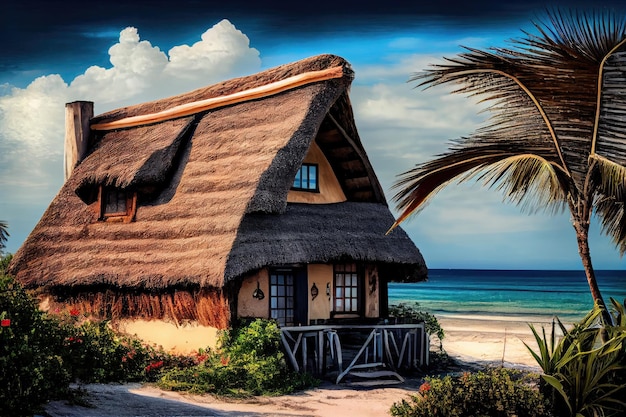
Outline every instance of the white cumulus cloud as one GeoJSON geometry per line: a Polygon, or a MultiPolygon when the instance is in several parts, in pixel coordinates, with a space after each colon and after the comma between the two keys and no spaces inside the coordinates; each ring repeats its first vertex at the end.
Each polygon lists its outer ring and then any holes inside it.
{"type": "Polygon", "coordinates": [[[77,76],[70,86],[70,94],[77,97],[90,97],[89,100],[101,103],[110,103],[135,97],[153,86],[155,81],[159,79],[168,63],[168,57],[157,47],[153,46],[147,41],[141,41],[136,28],[128,27],[120,33],[119,42],[109,49],[110,60],[112,67],[107,69],[96,66],[89,67],[84,74],[77,76]]]}
{"type": "Polygon", "coordinates": [[[249,39],[226,19],[204,32],[200,41],[191,46],[183,45],[172,48],[170,57],[146,40],[140,40],[137,28],[129,27],[121,31],[119,41],[109,49],[111,68],[91,66],[68,85],[59,75],[50,75],[38,78],[25,88],[5,88],[9,92],[0,97],[0,142],[11,143],[14,150],[35,158],[60,155],[62,151],[64,124],[64,103],[76,100],[87,100],[96,102],[96,111],[100,112],[121,106],[158,98],[187,91],[183,88],[196,88],[214,83],[220,80],[257,71],[260,67],[259,51],[249,46],[249,39]]]}
{"type": "Polygon", "coordinates": [[[65,103],[77,100],[94,101],[96,114],[116,108],[181,93],[226,79],[257,72],[261,65],[259,51],[250,47],[249,38],[227,20],[223,20],[202,34],[201,39],[192,45],[175,46],[167,54],[147,40],[141,40],[138,29],[129,26],[120,32],[119,41],[109,48],[111,67],[91,66],[69,83],[56,74],[37,78],[24,89],[4,84],[0,90],[0,218],[11,224],[11,237],[8,243],[8,250],[14,252],[38,219],[34,215],[25,226],[21,214],[27,212],[43,212],[63,182],[62,166],[64,137],[65,103]],[[15,230],[14,225],[21,225],[21,229],[15,230]]]}
{"type": "Polygon", "coordinates": [[[169,52],[170,61],[165,72],[177,78],[188,79],[204,78],[208,83],[247,72],[249,68],[258,68],[260,64],[259,53],[256,49],[249,47],[249,38],[227,20],[223,20],[202,34],[201,41],[197,42],[190,46],[182,45],[171,48],[169,52]],[[207,80],[206,68],[211,68],[213,73],[207,80]]]}
{"type": "Polygon", "coordinates": [[[60,154],[61,150],[57,147],[50,146],[54,135],[62,134],[64,127],[64,103],[67,98],[68,86],[58,74],[36,78],[26,89],[12,88],[8,95],[0,97],[0,141],[10,144],[10,152],[14,154],[19,153],[30,158],[45,158],[53,155],[60,154]]]}

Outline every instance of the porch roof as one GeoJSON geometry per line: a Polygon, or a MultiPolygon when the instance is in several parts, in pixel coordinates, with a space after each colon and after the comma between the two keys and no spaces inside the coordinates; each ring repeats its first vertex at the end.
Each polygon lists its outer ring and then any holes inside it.
{"type": "Polygon", "coordinates": [[[427,269],[421,253],[402,229],[394,229],[389,235],[385,234],[395,220],[385,204],[345,202],[342,203],[313,205],[292,203],[288,204],[285,212],[279,216],[271,214],[249,213],[244,217],[228,260],[225,275],[229,279],[266,266],[303,263],[324,263],[348,259],[385,264],[389,279],[395,281],[420,281],[426,279],[427,269]]]}

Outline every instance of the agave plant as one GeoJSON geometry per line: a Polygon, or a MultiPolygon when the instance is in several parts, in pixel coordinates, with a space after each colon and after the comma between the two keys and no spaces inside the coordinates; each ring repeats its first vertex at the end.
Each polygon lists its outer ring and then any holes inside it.
{"type": "MultiPolygon", "coordinates": [[[[602,312],[599,307],[595,307],[588,315],[569,331],[557,317],[553,322],[551,334],[548,340],[544,328],[542,336],[530,325],[538,346],[537,352],[526,346],[543,371],[542,378],[545,382],[543,392],[551,399],[557,414],[575,417],[621,415],[626,409],[626,403],[622,399],[626,390],[626,382],[618,377],[626,371],[624,360],[624,350],[626,346],[626,333],[624,327],[608,325],[604,326],[599,319],[602,312]],[[555,332],[555,320],[563,334],[558,341],[555,332]]],[[[612,299],[613,305],[617,303],[612,299]]]]}
{"type": "MultiPolygon", "coordinates": [[[[513,41],[510,48],[495,47],[485,51],[470,48],[445,63],[415,74],[411,80],[426,88],[443,84],[459,84],[455,92],[482,96],[488,104],[492,116],[487,124],[470,136],[457,140],[447,152],[404,173],[395,185],[400,190],[394,198],[401,213],[394,227],[422,207],[438,191],[450,183],[474,179],[502,191],[506,199],[529,211],[544,209],[553,214],[569,209],[578,244],[579,252],[594,302],[604,308],[605,304],[596,280],[589,251],[588,236],[590,220],[594,212],[601,220],[603,232],[610,236],[622,254],[626,251],[626,218],[624,207],[626,200],[626,85],[626,18],[608,13],[549,11],[546,20],[534,24],[538,32],[513,41]]],[[[604,319],[611,318],[605,309],[604,319]]]]}

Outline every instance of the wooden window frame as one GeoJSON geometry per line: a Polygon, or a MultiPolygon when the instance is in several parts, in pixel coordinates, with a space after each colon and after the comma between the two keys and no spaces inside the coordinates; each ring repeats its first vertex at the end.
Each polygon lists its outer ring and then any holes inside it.
{"type": "Polygon", "coordinates": [[[363,317],[365,301],[364,296],[364,271],[357,263],[342,263],[340,264],[335,264],[333,268],[333,285],[332,308],[331,316],[335,317],[363,317]],[[352,275],[356,275],[356,285],[345,285],[345,280],[346,274],[352,275]],[[345,302],[347,298],[351,301],[351,305],[350,310],[345,311],[345,302]],[[337,302],[340,298],[343,302],[342,310],[337,308],[337,302]],[[346,289],[350,289],[351,295],[346,298],[346,289]],[[338,285],[338,278],[341,276],[343,283],[338,285]],[[356,302],[356,308],[351,306],[356,302]],[[356,295],[353,295],[353,290],[356,295]]]}
{"type": "Polygon", "coordinates": [[[290,268],[272,269],[269,272],[269,286],[270,290],[269,305],[269,317],[279,322],[279,326],[291,326],[295,324],[296,309],[295,302],[296,296],[295,289],[296,274],[294,270],[290,268]],[[281,274],[283,276],[285,281],[281,284],[273,282],[275,277],[278,281],[278,278],[281,274]],[[283,311],[285,314],[281,317],[273,317],[273,311],[283,311]],[[287,283],[287,276],[291,277],[291,284],[287,283]],[[292,306],[288,305],[289,296],[291,298],[292,306]],[[283,302],[283,307],[278,306],[282,298],[283,302]],[[280,294],[281,286],[284,290],[284,294],[280,294]],[[273,300],[276,300],[276,307],[273,306],[273,300]],[[289,311],[292,312],[290,316],[288,315],[289,311]],[[291,290],[291,294],[289,294],[289,287],[291,290]]]}
{"type": "Polygon", "coordinates": [[[101,185],[99,188],[98,195],[99,221],[110,222],[120,222],[129,223],[134,221],[137,205],[137,191],[124,190],[113,187],[106,187],[101,185]],[[114,212],[110,213],[106,212],[106,207],[107,203],[106,199],[106,195],[110,190],[114,190],[116,192],[123,192],[126,197],[126,210],[121,212],[114,212]]]}
{"type": "Polygon", "coordinates": [[[291,188],[291,190],[308,192],[319,193],[319,185],[320,179],[319,164],[315,163],[302,163],[295,178],[291,188]],[[315,168],[315,188],[303,187],[302,174],[304,168],[306,168],[307,174],[307,179],[306,181],[307,185],[310,185],[310,179],[311,168],[315,168]],[[296,186],[296,182],[299,177],[300,179],[300,186],[296,186]]]}

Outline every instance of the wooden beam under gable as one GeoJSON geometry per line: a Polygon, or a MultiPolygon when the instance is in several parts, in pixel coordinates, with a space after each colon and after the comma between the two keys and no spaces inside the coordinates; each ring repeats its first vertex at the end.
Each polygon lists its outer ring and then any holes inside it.
{"type": "MultiPolygon", "coordinates": [[[[366,173],[367,171],[368,176],[371,175],[375,177],[374,171],[366,155],[357,144],[347,133],[332,115],[329,112],[328,116],[330,120],[334,123],[337,129],[354,150],[354,151],[358,156],[364,166],[366,173]]],[[[373,194],[378,202],[386,203],[386,200],[382,191],[376,184],[371,184],[373,194]]]]}

